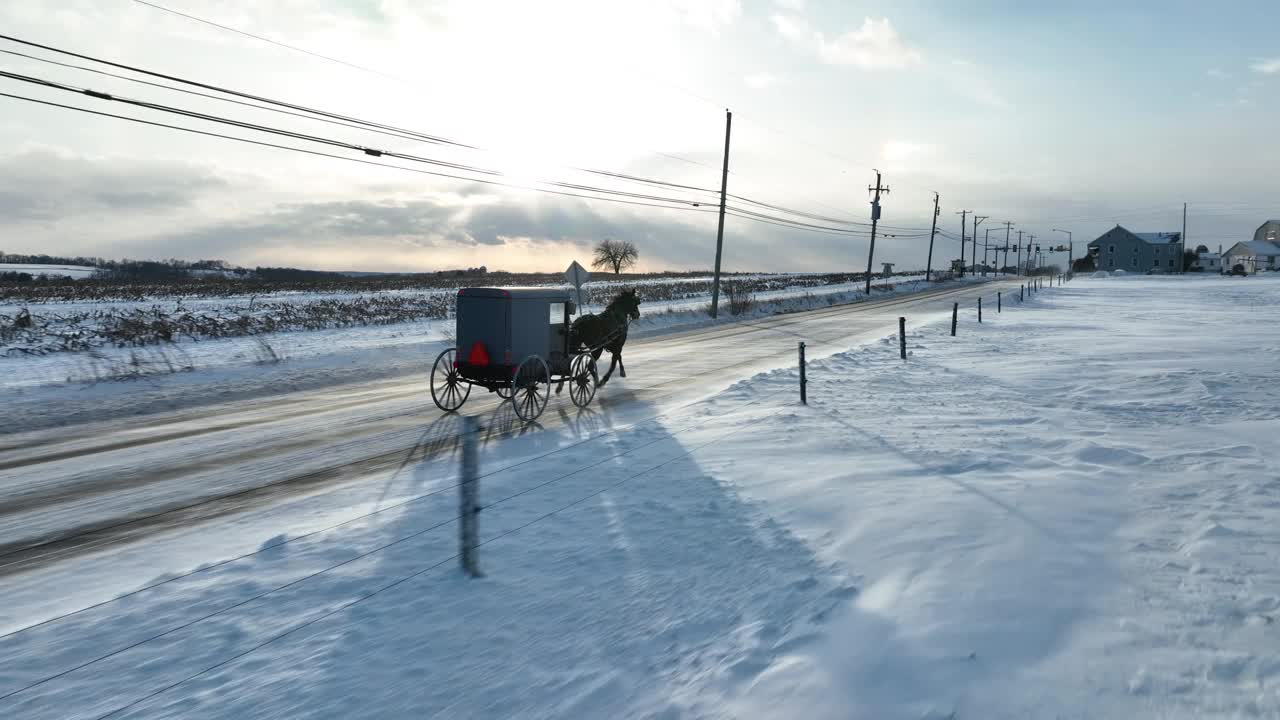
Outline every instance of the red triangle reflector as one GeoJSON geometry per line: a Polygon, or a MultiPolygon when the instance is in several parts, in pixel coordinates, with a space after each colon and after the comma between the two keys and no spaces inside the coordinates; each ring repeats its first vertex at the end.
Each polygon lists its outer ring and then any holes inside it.
{"type": "Polygon", "coordinates": [[[480,341],[476,341],[472,346],[468,355],[467,361],[472,365],[479,366],[486,366],[490,363],[490,359],[484,344],[480,341]]]}

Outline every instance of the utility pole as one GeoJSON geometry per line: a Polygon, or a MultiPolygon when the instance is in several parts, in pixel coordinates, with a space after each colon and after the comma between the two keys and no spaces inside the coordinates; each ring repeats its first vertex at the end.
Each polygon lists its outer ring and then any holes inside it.
{"type": "Polygon", "coordinates": [[[717,317],[720,282],[722,251],[725,219],[726,201],[732,115],[731,111],[726,110],[726,123],[721,190],[715,261],[712,294],[711,315],[713,319],[717,317]]]}
{"type": "Polygon", "coordinates": [[[989,235],[991,228],[987,228],[984,232],[984,265],[982,273],[984,277],[987,275],[989,240],[989,235]]]}
{"type": "Polygon", "coordinates": [[[1018,268],[1016,270],[1016,274],[1020,276],[1023,274],[1022,259],[1021,260],[1022,250],[1022,239],[1024,231],[1019,229],[1018,241],[1016,247],[1018,268]]]}
{"type": "Polygon", "coordinates": [[[1054,232],[1060,232],[1068,235],[1068,244],[1069,260],[1067,272],[1069,273],[1073,272],[1073,232],[1059,229],[1053,229],[1054,232]]]}
{"type": "Polygon", "coordinates": [[[1186,227],[1187,203],[1184,202],[1182,222],[1182,230],[1180,238],[1181,250],[1179,254],[1179,263],[1180,273],[1185,271],[1185,260],[1184,258],[1186,250],[1186,227]]]}
{"type": "Polygon", "coordinates": [[[935,204],[931,229],[928,255],[927,259],[926,278],[926,282],[929,282],[931,278],[931,263],[934,244],[934,239],[936,231],[937,219],[940,213],[939,204],[939,196],[937,192],[934,192],[935,198],[935,204]]]}
{"type": "Polygon", "coordinates": [[[1032,253],[1033,245],[1035,238],[1035,234],[1028,234],[1027,248],[1028,254],[1028,262],[1032,269],[1035,267],[1035,259],[1032,253]]]}
{"type": "Polygon", "coordinates": [[[964,274],[964,265],[963,261],[965,248],[965,234],[967,231],[967,214],[972,211],[964,210],[954,214],[962,214],[962,227],[960,257],[961,260],[960,267],[959,277],[963,278],[964,274]]]}
{"type": "Polygon", "coordinates": [[[869,297],[871,292],[872,268],[878,220],[881,214],[880,199],[881,193],[888,193],[890,188],[881,186],[881,172],[876,170],[876,184],[874,188],[868,187],[868,192],[874,192],[874,197],[871,204],[872,208],[871,216],[872,220],[872,226],[867,269],[865,294],[869,297]]]}
{"type": "Polygon", "coordinates": [[[1006,266],[1007,268],[1007,260],[1011,228],[1012,222],[1007,220],[1004,224],[1006,225],[1006,240],[1004,246],[1004,260],[1001,264],[1001,270],[1003,271],[1006,266]]]}
{"type": "Polygon", "coordinates": [[[973,236],[974,238],[972,252],[972,265],[976,266],[976,241],[978,225],[989,217],[987,216],[977,216],[975,211],[973,222],[973,236]]]}

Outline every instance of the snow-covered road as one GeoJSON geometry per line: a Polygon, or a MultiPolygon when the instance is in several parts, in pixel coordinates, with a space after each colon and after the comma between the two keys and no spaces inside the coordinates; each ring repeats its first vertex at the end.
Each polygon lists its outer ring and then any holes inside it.
{"type": "MultiPolygon", "coordinates": [[[[459,427],[431,403],[425,372],[387,380],[271,396],[130,418],[125,413],[111,420],[0,437],[0,488],[6,500],[0,515],[0,575],[159,529],[199,522],[398,467],[453,449],[459,427]]],[[[537,429],[600,424],[605,414],[609,424],[633,422],[714,394],[731,383],[794,358],[796,341],[806,340],[812,358],[843,349],[856,341],[881,334],[903,313],[919,323],[961,301],[969,305],[980,292],[995,293],[990,283],[980,289],[966,287],[633,340],[626,349],[629,379],[615,378],[600,394],[592,410],[580,414],[565,397],[555,397],[539,428],[525,426],[496,396],[477,389],[463,409],[484,419],[486,445],[537,429]]],[[[422,357],[422,369],[434,358],[422,357]]]]}
{"type": "Polygon", "coordinates": [[[418,449],[393,466],[211,520],[0,577],[0,718],[595,718],[1223,718],[1280,716],[1280,456],[1280,386],[1272,381],[1280,332],[1280,281],[1263,278],[1117,278],[1073,281],[976,325],[970,312],[953,340],[938,313],[883,308],[878,327],[860,331],[858,315],[833,315],[736,336],[740,352],[779,339],[785,359],[761,352],[742,372],[772,364],[783,368],[697,392],[646,390],[651,378],[633,369],[628,400],[482,446],[480,580],[457,573],[454,419],[416,428],[418,449]],[[791,354],[799,331],[830,342],[810,369],[810,406],[799,406],[791,354]],[[909,332],[910,359],[902,363],[883,320],[922,316],[909,332]]]}

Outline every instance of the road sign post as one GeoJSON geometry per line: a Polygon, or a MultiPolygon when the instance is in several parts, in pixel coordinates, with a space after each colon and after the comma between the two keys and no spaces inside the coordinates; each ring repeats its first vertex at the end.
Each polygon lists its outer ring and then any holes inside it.
{"type": "Polygon", "coordinates": [[[590,280],[590,273],[576,261],[573,261],[566,271],[565,276],[569,283],[573,285],[576,291],[577,303],[580,313],[583,306],[582,290],[582,285],[590,280]]]}

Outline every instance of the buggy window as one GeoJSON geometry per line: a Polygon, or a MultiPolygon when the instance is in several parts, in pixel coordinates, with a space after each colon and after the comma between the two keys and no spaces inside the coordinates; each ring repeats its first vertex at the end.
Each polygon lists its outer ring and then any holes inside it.
{"type": "Polygon", "coordinates": [[[549,304],[549,321],[552,323],[564,323],[565,303],[559,302],[554,302],[549,304]]]}

